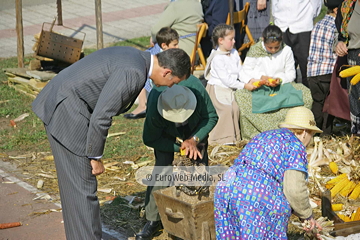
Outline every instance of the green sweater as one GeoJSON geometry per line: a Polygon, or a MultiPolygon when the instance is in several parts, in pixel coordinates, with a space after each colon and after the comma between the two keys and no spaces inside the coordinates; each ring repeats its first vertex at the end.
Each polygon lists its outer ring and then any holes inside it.
{"type": "Polygon", "coordinates": [[[188,126],[190,131],[190,135],[176,127],[174,122],[169,121],[163,118],[159,113],[157,109],[157,104],[158,98],[161,93],[166,87],[153,87],[153,88],[148,97],[145,123],[144,124],[143,138],[144,144],[157,150],[168,152],[178,152],[180,145],[176,143],[176,137],[185,140],[195,135],[202,141],[207,138],[209,133],[217,123],[218,117],[215,109],[207,92],[199,79],[192,75],[187,79],[181,82],[177,85],[188,87],[195,95],[197,99],[197,105],[195,110],[188,120],[188,126]]]}

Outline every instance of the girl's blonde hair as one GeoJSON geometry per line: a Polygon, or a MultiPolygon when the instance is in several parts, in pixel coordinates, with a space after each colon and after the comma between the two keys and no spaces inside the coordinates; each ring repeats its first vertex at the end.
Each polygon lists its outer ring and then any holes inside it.
{"type": "Polygon", "coordinates": [[[234,27],[233,26],[222,23],[223,24],[218,24],[214,29],[212,34],[212,38],[213,46],[215,49],[218,45],[218,42],[220,38],[222,38],[226,37],[229,33],[231,31],[235,31],[234,27]]]}

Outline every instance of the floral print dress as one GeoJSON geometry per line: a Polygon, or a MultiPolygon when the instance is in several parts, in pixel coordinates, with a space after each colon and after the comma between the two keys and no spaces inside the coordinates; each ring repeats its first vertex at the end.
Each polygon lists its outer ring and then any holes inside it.
{"type": "Polygon", "coordinates": [[[233,166],[228,169],[224,176],[224,181],[219,182],[216,188],[214,198],[214,211],[216,231],[216,236],[218,240],[231,239],[288,239],[286,234],[288,222],[291,212],[291,208],[283,192],[283,179],[285,170],[297,170],[307,173],[307,161],[305,147],[299,139],[289,130],[284,128],[264,132],[259,134],[248,143],[235,161],[233,166]]]}

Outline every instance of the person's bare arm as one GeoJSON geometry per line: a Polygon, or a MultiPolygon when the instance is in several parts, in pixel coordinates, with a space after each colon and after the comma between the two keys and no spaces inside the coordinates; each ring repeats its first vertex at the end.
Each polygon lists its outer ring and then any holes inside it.
{"type": "Polygon", "coordinates": [[[261,11],[267,8],[267,4],[266,0],[258,0],[257,3],[257,10],[260,11],[261,11]]]}

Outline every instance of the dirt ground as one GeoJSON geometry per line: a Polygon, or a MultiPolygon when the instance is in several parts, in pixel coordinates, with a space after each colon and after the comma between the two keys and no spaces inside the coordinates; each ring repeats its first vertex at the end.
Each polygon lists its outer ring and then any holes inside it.
{"type": "MultiPolygon", "coordinates": [[[[139,184],[135,178],[135,173],[138,168],[142,166],[154,166],[154,158],[149,157],[147,161],[143,162],[136,162],[119,161],[116,159],[103,159],[104,164],[106,169],[105,173],[98,177],[98,196],[101,206],[101,211],[102,221],[112,229],[126,235],[131,239],[143,226],[145,222],[142,209],[144,202],[146,186],[139,184]]],[[[43,180],[44,184],[41,190],[49,194],[55,202],[60,202],[57,183],[56,172],[53,158],[50,152],[29,152],[25,153],[15,152],[9,152],[5,153],[0,153],[0,160],[11,163],[15,167],[10,171],[22,180],[34,186],[38,184],[39,180],[43,180]]],[[[239,143],[237,146],[221,146],[209,147],[210,165],[221,164],[225,166],[230,166],[241,150],[247,141],[239,143]]],[[[290,222],[298,222],[298,218],[292,215],[289,225],[289,239],[299,239],[303,234],[303,232],[290,222]]],[[[316,186],[312,185],[310,191],[313,199],[319,203],[319,190],[316,186]]],[[[315,217],[321,217],[321,212],[320,205],[313,209],[315,217]]],[[[169,234],[165,232],[155,239],[170,239],[169,234]]],[[[323,174],[328,174],[329,168],[326,164],[321,170],[323,174]]],[[[149,156],[153,156],[152,150],[149,148],[149,156]]],[[[0,125],[5,126],[1,124],[5,121],[0,119],[0,125]]],[[[358,143],[353,146],[359,145],[358,143]]]]}

